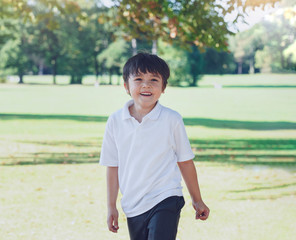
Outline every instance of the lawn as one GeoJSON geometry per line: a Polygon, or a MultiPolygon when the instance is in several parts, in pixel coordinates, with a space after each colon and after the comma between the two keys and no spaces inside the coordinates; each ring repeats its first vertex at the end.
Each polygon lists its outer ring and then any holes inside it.
{"type": "MultiPolygon", "coordinates": [[[[210,240],[265,239],[292,239],[296,234],[295,222],[296,218],[296,82],[291,75],[253,76],[207,76],[200,82],[201,88],[168,88],[160,100],[162,104],[175,109],[183,115],[186,129],[196,156],[195,160],[203,197],[211,210],[211,215],[207,222],[195,221],[188,193],[184,188],[186,204],[183,210],[177,239],[183,240],[200,239],[210,240]],[[217,81],[223,88],[212,88],[217,81]]],[[[106,201],[105,168],[98,165],[99,155],[106,120],[109,114],[121,107],[129,99],[122,86],[102,86],[95,88],[92,84],[80,86],[56,85],[58,86],[31,84],[20,85],[10,84],[0,84],[0,239],[8,240],[79,239],[128,239],[126,222],[118,201],[120,212],[120,229],[118,234],[109,233],[106,226],[106,201]]]]}

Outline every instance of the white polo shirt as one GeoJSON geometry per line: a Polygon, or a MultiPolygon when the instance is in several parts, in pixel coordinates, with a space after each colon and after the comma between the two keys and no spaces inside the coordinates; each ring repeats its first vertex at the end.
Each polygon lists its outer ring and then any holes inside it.
{"type": "Polygon", "coordinates": [[[133,104],[133,100],[129,100],[124,107],[111,115],[108,120],[103,141],[100,159],[100,165],[118,167],[119,186],[122,194],[121,205],[127,217],[133,217],[141,214],[151,209],[157,204],[168,197],[173,196],[182,196],[181,175],[177,162],[187,161],[194,158],[181,115],[177,112],[163,106],[158,102],[151,112],[146,115],[140,123],[130,115],[129,106],[133,104]]]}

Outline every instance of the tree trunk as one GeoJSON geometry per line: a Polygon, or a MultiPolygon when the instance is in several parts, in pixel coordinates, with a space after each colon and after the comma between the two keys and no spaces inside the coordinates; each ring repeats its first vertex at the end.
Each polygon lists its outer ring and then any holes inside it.
{"type": "Polygon", "coordinates": [[[112,72],[113,71],[109,70],[109,85],[112,85],[112,72]]]}
{"type": "Polygon", "coordinates": [[[70,84],[75,84],[75,76],[73,75],[71,75],[70,82],[70,84]]]}
{"type": "Polygon", "coordinates": [[[195,75],[194,75],[192,80],[193,80],[191,84],[189,85],[192,87],[198,86],[197,85],[198,77],[195,75]]]}
{"type": "Polygon", "coordinates": [[[238,73],[237,71],[238,74],[242,74],[242,64],[243,66],[242,61],[241,61],[239,62],[238,63],[238,73]]]}
{"type": "Polygon", "coordinates": [[[283,53],[283,49],[280,49],[281,65],[281,68],[284,69],[285,69],[285,59],[283,53]]]}
{"type": "Polygon", "coordinates": [[[94,56],[93,54],[94,59],[95,75],[96,76],[95,81],[95,86],[99,86],[99,77],[98,79],[99,71],[99,66],[97,58],[98,52],[94,51],[94,56]]]}
{"type": "Polygon", "coordinates": [[[254,74],[255,73],[254,64],[254,60],[255,59],[251,58],[249,64],[249,74],[254,74]]]}
{"type": "Polygon", "coordinates": [[[19,73],[19,84],[23,84],[24,83],[23,80],[23,74],[21,73],[19,73]]]}
{"type": "Polygon", "coordinates": [[[53,65],[52,68],[53,66],[53,84],[56,85],[56,81],[57,67],[57,60],[55,57],[52,61],[53,65]]]}
{"type": "Polygon", "coordinates": [[[133,56],[137,54],[137,41],[134,37],[131,42],[132,46],[132,50],[133,56]]]}
{"type": "Polygon", "coordinates": [[[44,64],[43,60],[40,60],[38,66],[38,75],[43,75],[44,65],[44,64]]]}
{"type": "Polygon", "coordinates": [[[155,54],[156,56],[157,52],[157,40],[152,40],[152,52],[151,50],[152,54],[155,54]]]}
{"type": "Polygon", "coordinates": [[[82,84],[82,76],[78,75],[71,75],[70,85],[71,84],[82,84]]]}

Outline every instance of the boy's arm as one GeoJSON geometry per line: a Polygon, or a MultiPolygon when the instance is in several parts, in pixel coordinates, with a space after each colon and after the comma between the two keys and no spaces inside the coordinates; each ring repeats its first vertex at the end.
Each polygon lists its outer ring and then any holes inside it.
{"type": "Polygon", "coordinates": [[[198,182],[196,169],[194,164],[192,160],[187,161],[183,162],[178,162],[178,165],[191,197],[193,206],[196,211],[196,219],[206,220],[208,218],[210,210],[209,209],[204,203],[202,200],[198,182]]]}
{"type": "Polygon", "coordinates": [[[118,223],[118,216],[119,216],[116,204],[118,193],[119,188],[118,177],[118,167],[107,167],[107,203],[108,211],[107,222],[109,230],[115,233],[117,233],[118,228],[119,230],[118,223]]]}

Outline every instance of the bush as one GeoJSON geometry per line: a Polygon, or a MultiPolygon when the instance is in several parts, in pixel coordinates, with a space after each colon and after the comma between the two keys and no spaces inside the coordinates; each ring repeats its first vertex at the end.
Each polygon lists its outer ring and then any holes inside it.
{"type": "Polygon", "coordinates": [[[0,85],[2,83],[6,83],[6,78],[2,76],[0,76],[0,85]]]}

